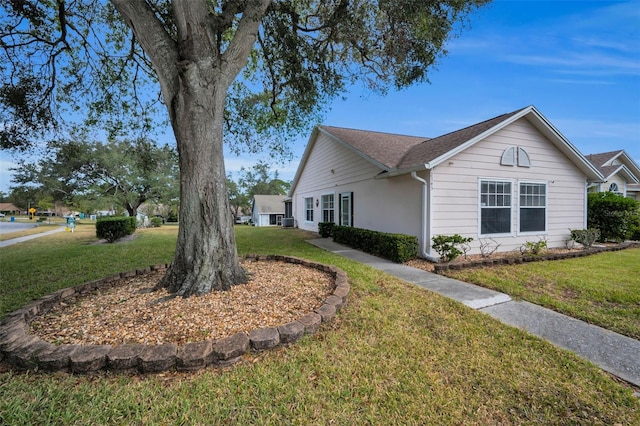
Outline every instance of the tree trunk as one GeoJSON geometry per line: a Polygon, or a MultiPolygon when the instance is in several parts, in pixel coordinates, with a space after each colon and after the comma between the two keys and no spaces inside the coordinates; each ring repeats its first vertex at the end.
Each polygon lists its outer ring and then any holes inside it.
{"type": "Polygon", "coordinates": [[[135,34],[137,40],[151,59],[159,80],[164,101],[168,109],[178,148],[180,167],[180,226],[174,261],[159,286],[184,297],[204,294],[214,290],[228,290],[233,285],[247,282],[246,274],[239,261],[236,247],[233,220],[228,201],[223,153],[223,126],[226,91],[245,65],[257,37],[261,20],[270,4],[270,0],[254,0],[235,3],[224,12],[225,19],[211,19],[209,2],[204,0],[173,1],[172,6],[177,32],[175,41],[146,1],[111,0],[135,34]],[[227,42],[221,44],[221,34],[232,28],[226,26],[227,13],[235,15],[234,8],[242,11],[242,17],[234,27],[233,37],[227,42]]]}
{"type": "MultiPolygon", "coordinates": [[[[174,101],[172,119],[179,152],[181,200],[180,211],[180,226],[174,261],[160,285],[171,292],[184,297],[204,294],[214,290],[228,290],[233,285],[246,282],[246,274],[239,261],[236,247],[233,220],[228,201],[223,153],[223,114],[225,102],[226,88],[211,89],[203,86],[201,82],[194,87],[184,88],[174,101]]],[[[189,78],[183,78],[181,82],[188,84],[189,78]]]]}

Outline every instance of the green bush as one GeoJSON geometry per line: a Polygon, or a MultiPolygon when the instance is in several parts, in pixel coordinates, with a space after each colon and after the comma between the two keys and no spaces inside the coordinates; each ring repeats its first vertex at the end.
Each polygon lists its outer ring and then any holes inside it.
{"type": "Polygon", "coordinates": [[[635,200],[610,192],[588,193],[588,228],[597,228],[600,232],[600,241],[622,241],[631,237],[634,230],[634,225],[638,223],[639,207],[639,203],[635,200]]]}
{"type": "Polygon", "coordinates": [[[353,248],[400,263],[416,258],[418,253],[418,241],[417,237],[403,234],[394,234],[358,228],[333,225],[332,230],[332,236],[335,242],[347,245],[353,248]]]}
{"type": "Polygon", "coordinates": [[[322,222],[318,223],[319,233],[322,238],[326,238],[331,236],[331,233],[333,228],[335,224],[332,222],[322,222]]]}
{"type": "Polygon", "coordinates": [[[155,228],[160,227],[161,227],[163,223],[163,219],[160,217],[152,217],[150,220],[150,226],[155,228]]]}
{"type": "Polygon", "coordinates": [[[590,228],[588,229],[570,229],[570,235],[572,240],[586,247],[591,247],[600,237],[600,231],[596,228],[590,228]]]}
{"type": "Polygon", "coordinates": [[[104,239],[111,243],[119,239],[132,234],[135,232],[137,223],[136,217],[107,217],[103,218],[99,218],[96,223],[96,234],[97,238],[104,239]]]}
{"type": "Polygon", "coordinates": [[[538,255],[543,254],[547,247],[547,241],[544,239],[540,239],[538,242],[527,241],[521,246],[520,250],[522,254],[526,254],[534,256],[538,255]]]}
{"type": "Polygon", "coordinates": [[[435,251],[440,255],[440,260],[449,262],[453,260],[464,252],[459,247],[467,244],[474,239],[470,237],[463,237],[459,234],[455,234],[450,236],[444,235],[439,235],[432,238],[433,243],[432,246],[435,251]]]}

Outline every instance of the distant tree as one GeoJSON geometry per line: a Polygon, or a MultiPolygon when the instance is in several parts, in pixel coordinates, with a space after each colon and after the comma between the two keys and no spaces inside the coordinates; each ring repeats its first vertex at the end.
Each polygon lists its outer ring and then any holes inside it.
{"type": "Polygon", "coordinates": [[[177,156],[173,150],[167,146],[161,148],[144,138],[134,141],[111,141],[105,144],[97,142],[71,141],[58,143],[52,156],[42,159],[34,164],[22,163],[15,171],[14,182],[25,185],[37,185],[41,192],[45,191],[55,199],[64,200],[71,203],[79,198],[86,200],[108,196],[110,202],[117,204],[131,216],[136,216],[138,207],[144,202],[168,200],[177,196],[178,184],[177,156]]]}
{"type": "Polygon", "coordinates": [[[250,205],[250,200],[246,194],[247,193],[242,192],[239,186],[236,182],[229,178],[227,178],[227,189],[229,198],[229,202],[235,216],[239,216],[242,212],[246,212],[250,205]]]}
{"type": "Polygon", "coordinates": [[[87,115],[89,125],[99,124],[111,132],[149,127],[155,110],[148,105],[158,101],[153,91],[142,89],[145,84],[157,83],[177,142],[181,176],[180,221],[189,225],[180,227],[174,260],[161,285],[178,295],[201,294],[247,281],[239,261],[229,207],[223,156],[223,133],[238,151],[245,140],[260,148],[264,141],[278,141],[274,149],[286,148],[281,136],[307,128],[331,99],[345,91],[356,80],[381,93],[389,87],[403,88],[417,82],[427,81],[427,72],[445,52],[444,44],[471,12],[489,0],[392,0],[378,1],[318,0],[302,1],[280,0],[82,0],[66,1],[14,0],[0,3],[0,72],[3,76],[0,94],[1,146],[22,148],[57,126],[63,116],[87,115]]]}
{"type": "Polygon", "coordinates": [[[249,169],[241,168],[238,183],[239,187],[243,190],[246,195],[248,200],[252,199],[254,195],[286,195],[290,187],[290,183],[279,179],[277,170],[272,172],[267,163],[260,161],[249,169]],[[273,172],[273,178],[271,175],[273,172]]]}

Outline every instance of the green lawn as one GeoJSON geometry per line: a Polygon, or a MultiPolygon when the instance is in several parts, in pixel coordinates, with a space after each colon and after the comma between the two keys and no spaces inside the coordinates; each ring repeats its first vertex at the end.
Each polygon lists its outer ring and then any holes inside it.
{"type": "MultiPolygon", "coordinates": [[[[316,248],[303,241],[312,235],[296,229],[268,229],[238,226],[237,235],[240,253],[282,253],[334,264],[347,272],[352,289],[348,306],[329,324],[293,345],[255,355],[247,355],[241,363],[226,369],[211,369],[193,374],[171,373],[146,376],[107,373],[89,376],[6,372],[0,373],[0,424],[14,425],[35,424],[178,424],[199,425],[222,424],[333,424],[342,425],[365,424],[640,424],[640,404],[630,388],[622,386],[597,367],[524,332],[506,326],[488,316],[366,266],[316,248]]],[[[135,241],[111,245],[90,245],[95,239],[92,228],[80,226],[77,232],[58,234],[0,250],[1,316],[34,298],[54,290],[117,272],[171,260],[177,228],[140,231],[135,241]]]]}
{"type": "Polygon", "coordinates": [[[522,299],[589,322],[636,339],[640,339],[640,247],[616,252],[607,252],[591,256],[570,260],[537,262],[488,268],[447,271],[448,276],[506,293],[515,298],[522,299]]]}

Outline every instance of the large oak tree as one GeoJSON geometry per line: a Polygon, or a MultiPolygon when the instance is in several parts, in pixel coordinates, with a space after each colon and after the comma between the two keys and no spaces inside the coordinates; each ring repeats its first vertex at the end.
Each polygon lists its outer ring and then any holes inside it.
{"type": "Polygon", "coordinates": [[[281,141],[268,149],[285,149],[280,136],[305,128],[329,100],[345,91],[355,80],[383,93],[389,87],[401,88],[427,80],[427,72],[445,52],[445,43],[472,11],[488,0],[167,0],[112,0],[108,3],[85,0],[11,0],[2,7],[1,47],[4,54],[0,66],[3,77],[0,100],[6,108],[0,113],[5,124],[0,131],[0,144],[5,147],[23,147],[38,135],[51,132],[69,112],[85,112],[89,124],[99,124],[114,132],[130,125],[147,124],[153,116],[147,106],[156,99],[142,90],[145,74],[157,82],[177,143],[181,175],[180,230],[173,263],[161,285],[178,295],[202,294],[215,289],[226,289],[247,279],[237,256],[232,218],[229,212],[223,156],[223,135],[233,143],[232,149],[241,150],[242,141],[251,141],[250,150],[263,148],[261,141],[281,141]]]}

